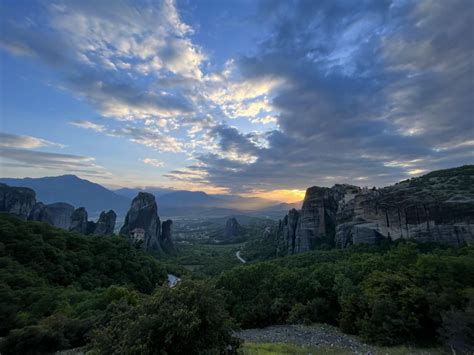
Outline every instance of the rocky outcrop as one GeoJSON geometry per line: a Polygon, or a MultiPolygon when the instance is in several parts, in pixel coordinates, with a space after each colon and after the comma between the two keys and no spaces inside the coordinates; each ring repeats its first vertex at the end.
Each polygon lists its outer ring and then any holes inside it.
{"type": "Polygon", "coordinates": [[[285,216],[282,222],[282,228],[283,238],[286,244],[286,247],[289,253],[294,253],[296,240],[296,231],[300,217],[300,213],[295,209],[291,209],[286,217],[285,216]]]}
{"type": "Polygon", "coordinates": [[[22,219],[26,220],[36,203],[36,195],[34,190],[28,188],[20,187],[11,187],[5,184],[0,184],[0,212],[5,212],[16,216],[22,219]]]}
{"type": "Polygon", "coordinates": [[[474,238],[474,200],[436,200],[427,192],[420,191],[416,193],[409,185],[404,184],[375,191],[369,190],[356,196],[339,216],[339,223],[336,235],[336,244],[340,247],[345,247],[352,244],[367,243],[371,244],[385,238],[393,240],[404,238],[411,238],[426,242],[436,242],[458,246],[472,242],[474,238]]]}
{"type": "Polygon", "coordinates": [[[81,234],[87,234],[88,226],[88,215],[86,209],[83,207],[82,207],[75,209],[71,216],[71,220],[70,224],[69,231],[74,232],[81,234]]]}
{"type": "Polygon", "coordinates": [[[171,227],[173,222],[171,221],[173,220],[168,219],[162,223],[161,234],[159,240],[160,240],[160,244],[163,250],[167,253],[173,253],[175,250],[174,243],[173,243],[171,227]]]}
{"type": "Polygon", "coordinates": [[[120,234],[127,236],[131,241],[137,244],[141,244],[145,250],[162,250],[159,240],[161,226],[158,214],[158,210],[155,198],[152,194],[148,193],[140,192],[134,199],[126,216],[124,224],[120,231],[120,234]]]}
{"type": "Polygon", "coordinates": [[[72,213],[74,212],[74,208],[72,205],[65,203],[60,202],[47,205],[48,212],[50,213],[52,220],[52,224],[57,227],[65,229],[69,229],[70,226],[72,213]]]}
{"type": "Polygon", "coordinates": [[[90,234],[99,235],[112,235],[114,232],[117,215],[116,214],[113,210],[110,210],[106,213],[105,211],[101,212],[100,216],[98,220],[94,225],[94,227],[90,234]]]}
{"type": "Polygon", "coordinates": [[[334,238],[336,222],[336,216],[338,204],[331,189],[314,186],[307,189],[301,211],[300,211],[295,233],[294,245],[293,250],[297,253],[308,251],[323,243],[329,243],[334,238]]]}
{"type": "Polygon", "coordinates": [[[52,224],[52,220],[47,210],[46,205],[40,202],[37,202],[33,207],[29,214],[27,219],[31,221],[35,221],[44,222],[50,224],[52,224]]]}
{"type": "Polygon", "coordinates": [[[68,230],[70,226],[71,222],[71,217],[74,210],[73,206],[66,203],[56,203],[45,205],[39,201],[34,207],[28,216],[28,220],[38,221],[47,223],[52,225],[56,227],[68,230]]]}
{"type": "Polygon", "coordinates": [[[474,166],[466,166],[458,168],[436,171],[421,177],[408,180],[380,189],[361,188],[350,185],[335,185],[331,188],[312,187],[307,190],[301,211],[292,210],[281,222],[281,234],[288,244],[288,251],[297,253],[314,249],[322,242],[335,245],[341,249],[353,244],[376,244],[384,240],[394,240],[402,238],[411,238],[419,241],[443,243],[455,246],[463,245],[474,241],[474,166]],[[296,232],[293,228],[296,220],[296,232]]]}
{"type": "Polygon", "coordinates": [[[236,218],[232,217],[227,219],[224,231],[224,237],[227,238],[231,238],[236,237],[242,234],[243,230],[243,229],[238,222],[236,218]]]}
{"type": "Polygon", "coordinates": [[[20,187],[11,187],[4,184],[0,184],[0,212],[4,212],[9,213],[30,221],[37,221],[47,223],[56,227],[83,234],[108,235],[113,234],[117,217],[113,209],[106,213],[102,212],[97,223],[88,220],[88,215],[86,210],[82,207],[75,210],[73,206],[69,204],[60,202],[46,205],[41,202],[36,202],[35,193],[33,189],[20,187]]]}

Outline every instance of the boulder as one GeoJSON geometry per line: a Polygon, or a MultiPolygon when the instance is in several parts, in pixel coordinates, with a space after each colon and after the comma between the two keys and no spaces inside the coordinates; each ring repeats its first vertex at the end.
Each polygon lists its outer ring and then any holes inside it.
{"type": "Polygon", "coordinates": [[[126,216],[124,224],[119,233],[128,237],[130,241],[141,245],[146,250],[161,250],[160,242],[159,241],[161,225],[158,213],[158,208],[154,197],[151,193],[140,192],[134,199],[126,216]]]}

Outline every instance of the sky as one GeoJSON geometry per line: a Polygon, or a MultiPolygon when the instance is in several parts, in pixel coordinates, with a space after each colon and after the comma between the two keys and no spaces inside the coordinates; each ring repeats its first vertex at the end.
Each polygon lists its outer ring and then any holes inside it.
{"type": "Polygon", "coordinates": [[[349,183],[364,186],[383,186],[437,169],[474,163],[474,0],[359,0],[305,0],[174,0],[151,1],[93,0],[59,1],[7,0],[0,3],[0,175],[4,177],[33,177],[74,174],[110,187],[133,187],[156,186],[263,197],[288,202],[299,200],[307,187],[349,183]]]}

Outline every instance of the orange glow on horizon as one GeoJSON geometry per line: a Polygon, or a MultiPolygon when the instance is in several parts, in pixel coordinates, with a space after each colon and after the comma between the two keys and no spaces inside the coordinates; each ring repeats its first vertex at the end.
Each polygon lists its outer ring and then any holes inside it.
{"type": "Polygon", "coordinates": [[[291,203],[298,202],[303,200],[305,195],[305,190],[291,189],[293,190],[285,189],[277,189],[279,190],[263,191],[257,191],[243,195],[249,197],[258,197],[266,199],[280,202],[291,203]]]}

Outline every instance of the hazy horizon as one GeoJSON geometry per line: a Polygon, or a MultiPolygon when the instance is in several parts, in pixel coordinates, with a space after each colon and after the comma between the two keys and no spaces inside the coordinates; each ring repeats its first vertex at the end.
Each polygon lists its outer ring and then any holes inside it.
{"type": "Polygon", "coordinates": [[[329,186],[338,183],[381,187],[434,170],[474,163],[473,99],[474,77],[472,22],[474,2],[459,0],[449,2],[389,0],[362,2],[326,1],[190,1],[186,0],[136,1],[4,1],[0,5],[3,20],[0,26],[0,176],[16,178],[73,174],[108,187],[171,187],[175,189],[260,197],[281,202],[299,202],[310,185],[329,186]]]}

